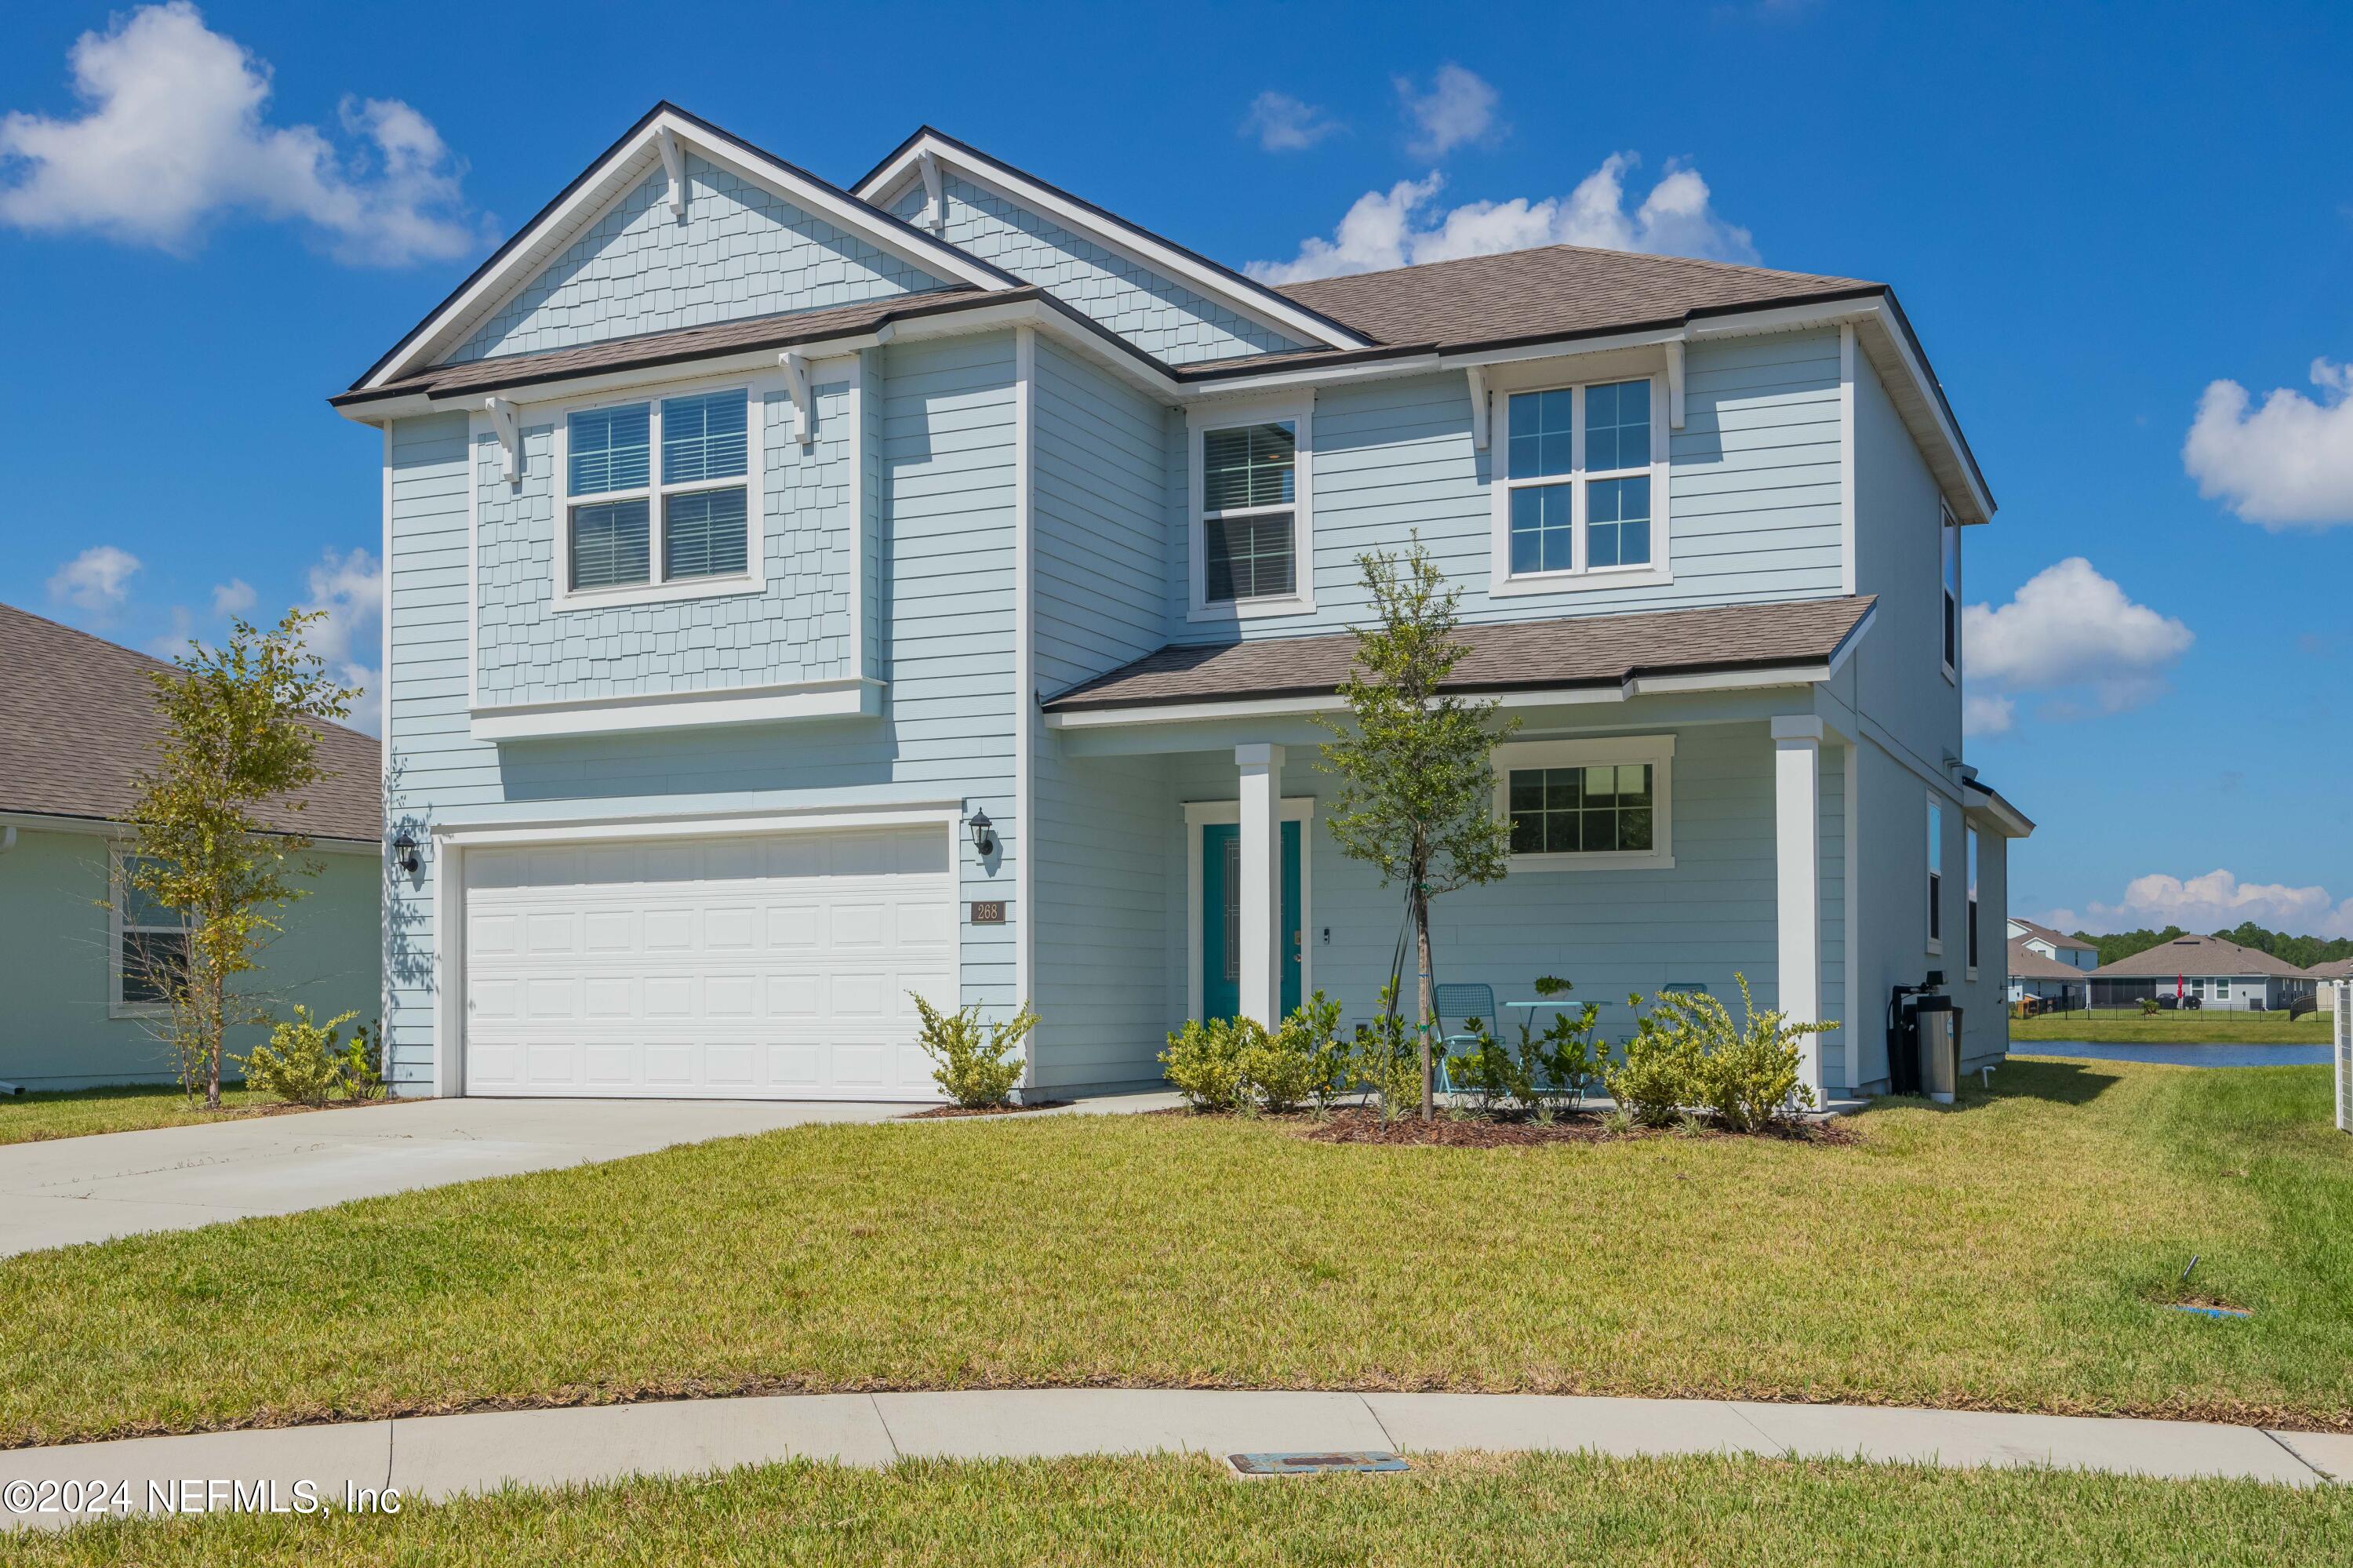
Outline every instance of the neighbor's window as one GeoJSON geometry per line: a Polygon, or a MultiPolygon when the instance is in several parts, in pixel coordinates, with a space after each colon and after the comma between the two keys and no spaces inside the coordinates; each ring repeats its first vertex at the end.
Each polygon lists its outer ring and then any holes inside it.
{"type": "Polygon", "coordinates": [[[1297,424],[1289,419],[1205,430],[1202,439],[1202,503],[1203,600],[1211,605],[1295,597],[1298,582],[1296,527],[1297,424]]]}
{"type": "Polygon", "coordinates": [[[1957,672],[1960,599],[1960,527],[1947,506],[1941,511],[1941,538],[1943,597],[1943,662],[1947,672],[1957,672]]]}
{"type": "Polygon", "coordinates": [[[1932,951],[1941,951],[1942,807],[1932,796],[1927,804],[1927,941],[1932,951]]]}
{"type": "Polygon", "coordinates": [[[1654,848],[1653,766],[1644,763],[1511,769],[1507,779],[1512,853],[1650,852],[1654,848]]]}
{"type": "Polygon", "coordinates": [[[187,931],[177,911],[158,902],[132,885],[131,875],[141,863],[128,858],[120,863],[115,895],[118,934],[115,964],[118,1002],[126,1005],[166,1004],[187,959],[187,931]]]}
{"type": "Polygon", "coordinates": [[[567,492],[572,590],[582,591],[745,575],[748,567],[749,408],[747,392],[739,389],[575,412],[567,419],[567,492]]]}
{"type": "Polygon", "coordinates": [[[1515,577],[1648,566],[1652,555],[1652,382],[1643,379],[1512,394],[1508,399],[1505,462],[1510,574],[1515,577]]]}
{"type": "Polygon", "coordinates": [[[1979,906],[1978,876],[1979,838],[1976,829],[1965,829],[1967,924],[1966,932],[1967,951],[1966,963],[1968,969],[1974,971],[1979,963],[1979,906]]]}

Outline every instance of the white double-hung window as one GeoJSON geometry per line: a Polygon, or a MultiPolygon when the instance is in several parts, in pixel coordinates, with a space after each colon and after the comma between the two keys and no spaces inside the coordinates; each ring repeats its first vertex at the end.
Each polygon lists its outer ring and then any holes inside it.
{"type": "Polygon", "coordinates": [[[1656,378],[1647,376],[1504,393],[1495,516],[1493,591],[1510,594],[1624,583],[1630,577],[1654,581],[1665,572],[1666,453],[1656,378]]]}
{"type": "Polygon", "coordinates": [[[1672,867],[1672,774],[1675,738],[1670,735],[1613,738],[1505,743],[1493,750],[1497,815],[1508,825],[1510,866],[1516,871],[1672,867]]]}
{"type": "Polygon", "coordinates": [[[1196,620],[1290,613],[1313,609],[1310,471],[1312,409],[1302,403],[1197,411],[1192,429],[1191,618],[1196,620]]]}
{"type": "Polygon", "coordinates": [[[740,387],[660,398],[619,402],[570,410],[563,420],[560,598],[588,604],[741,590],[759,586],[759,447],[748,390],[740,387]]]}

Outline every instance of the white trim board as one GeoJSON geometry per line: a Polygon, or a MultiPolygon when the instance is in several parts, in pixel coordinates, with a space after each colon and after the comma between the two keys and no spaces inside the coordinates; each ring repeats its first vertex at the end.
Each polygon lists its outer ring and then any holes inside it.
{"type": "Polygon", "coordinates": [[[1228,272],[1102,210],[1087,206],[986,154],[925,128],[858,185],[852,194],[872,206],[885,208],[908,181],[923,177],[923,161],[947,167],[976,187],[1007,201],[1033,209],[1110,251],[1185,284],[1261,325],[1308,342],[1345,350],[1370,346],[1370,341],[1350,333],[1270,289],[1228,272]]]}
{"type": "MultiPolygon", "coordinates": [[[[1206,825],[1240,825],[1240,800],[1184,801],[1187,848],[1187,1020],[1202,1017],[1202,828],[1206,825]]],[[[1306,934],[1313,929],[1312,888],[1314,797],[1283,796],[1279,803],[1278,822],[1300,821],[1301,930],[1300,942],[1300,991],[1303,1001],[1313,995],[1312,969],[1314,944],[1306,934]]]]}
{"type": "Polygon", "coordinates": [[[832,717],[870,717],[881,715],[884,683],[868,677],[851,676],[814,681],[525,705],[478,705],[470,709],[470,731],[476,739],[501,741],[586,735],[628,733],[832,717]]]}

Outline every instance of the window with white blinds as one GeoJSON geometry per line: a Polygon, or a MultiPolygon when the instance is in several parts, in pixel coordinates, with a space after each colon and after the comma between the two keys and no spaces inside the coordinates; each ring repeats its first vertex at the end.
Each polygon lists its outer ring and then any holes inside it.
{"type": "Polygon", "coordinates": [[[586,593],[749,575],[752,451],[748,392],[737,388],[575,411],[566,418],[566,519],[570,592],[586,593]]]}

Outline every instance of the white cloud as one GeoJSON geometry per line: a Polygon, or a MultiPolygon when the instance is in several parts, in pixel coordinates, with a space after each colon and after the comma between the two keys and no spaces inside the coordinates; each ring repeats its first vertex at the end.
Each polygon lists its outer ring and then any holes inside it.
{"type": "Polygon", "coordinates": [[[478,243],[459,190],[462,169],[427,119],[396,100],[344,101],[340,118],[351,149],[342,152],[315,126],[266,124],[262,113],[271,90],[270,68],[227,37],[211,31],[189,0],[172,0],[117,18],[109,31],[84,33],[69,52],[74,85],[86,108],[78,119],[11,112],[0,124],[0,220],[34,231],[89,231],[181,252],[194,245],[206,219],[233,209],[308,223],[323,235],[340,260],[386,266],[464,254],[478,243]]]}
{"type": "Polygon", "coordinates": [[[112,545],[88,547],[61,567],[49,579],[47,587],[52,599],[91,614],[101,615],[121,608],[127,600],[129,580],[142,566],[137,557],[112,545]]]}
{"type": "Polygon", "coordinates": [[[2174,925],[2193,932],[2221,931],[2247,921],[2290,934],[2329,938],[2353,936],[2353,898],[2337,901],[2321,885],[2295,887],[2281,884],[2242,883],[2229,870],[2220,869],[2186,879],[2160,873],[2136,877],[2128,883],[2117,904],[2089,903],[2084,927],[2099,932],[2174,925]]]}
{"type": "Polygon", "coordinates": [[[1252,278],[1276,284],[1558,244],[1752,262],[1757,258],[1748,229],[1726,222],[1713,208],[1710,189],[1696,169],[1672,164],[1635,208],[1628,211],[1625,176],[1639,160],[1623,153],[1612,154],[1565,197],[1472,202],[1437,213],[1428,210],[1446,182],[1439,172],[1362,196],[1343,217],[1332,238],[1310,237],[1291,262],[1253,261],[1245,269],[1252,278]]]}
{"type": "Polygon", "coordinates": [[[1344,128],[1322,109],[1280,91],[1267,90],[1255,97],[1239,129],[1239,133],[1255,138],[1263,151],[1273,152],[1306,150],[1344,128]]]}
{"type": "Polygon", "coordinates": [[[2320,526],[2353,522],[2353,367],[2320,357],[2313,360],[2309,376],[2320,394],[2316,400],[2289,388],[2274,388],[2251,413],[2249,392],[2235,381],[2219,379],[2207,387],[2183,447],[2183,464],[2206,498],[2222,500],[2240,517],[2274,530],[2299,524],[2320,526]]]}
{"type": "Polygon", "coordinates": [[[1488,139],[1495,131],[1499,95],[1493,86],[1470,70],[1451,62],[1439,68],[1427,92],[1418,91],[1412,80],[1402,77],[1393,79],[1403,110],[1416,131],[1408,149],[1416,159],[1436,159],[1459,145],[1488,139]]]}
{"type": "Polygon", "coordinates": [[[1999,734],[2015,726],[2015,693],[2052,694],[2043,716],[2064,717],[2084,711],[2084,695],[2099,712],[2119,712],[2148,701],[2165,689],[2163,673],[2195,641],[2185,623],[2130,600],[2117,584],[2103,576],[2084,557],[2072,556],[2042,570],[2002,606],[1971,605],[1963,609],[1965,662],[1971,689],[1965,702],[1965,723],[1971,734],[1999,734]]]}
{"type": "Polygon", "coordinates": [[[329,548],[308,574],[306,609],[325,610],[327,619],[310,627],[305,645],[325,663],[331,675],[347,686],[364,688],[346,723],[374,734],[379,729],[382,712],[382,678],[380,641],[385,588],[382,564],[365,548],[355,548],[344,555],[329,548]]]}
{"type": "Polygon", "coordinates": [[[248,614],[259,600],[257,591],[241,578],[232,578],[229,582],[215,586],[213,592],[213,610],[216,617],[224,619],[248,614]]]}

